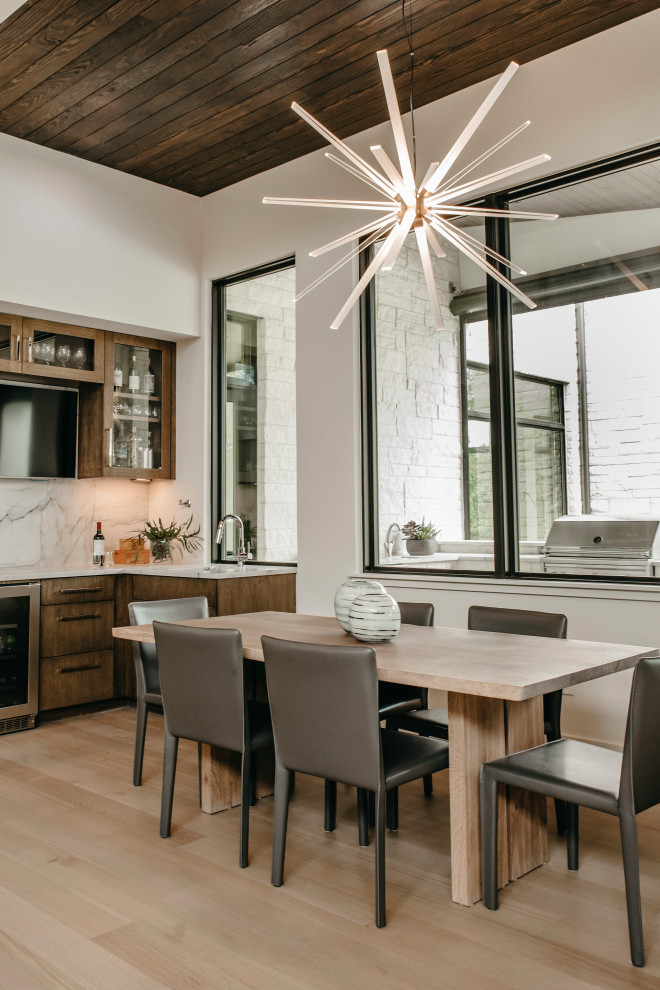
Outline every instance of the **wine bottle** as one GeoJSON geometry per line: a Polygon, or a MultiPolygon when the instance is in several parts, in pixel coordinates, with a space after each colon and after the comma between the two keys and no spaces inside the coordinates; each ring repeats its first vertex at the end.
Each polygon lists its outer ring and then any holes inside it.
{"type": "Polygon", "coordinates": [[[131,367],[128,380],[128,387],[130,392],[139,392],[140,384],[140,378],[138,373],[135,354],[133,354],[131,367]]]}
{"type": "Polygon", "coordinates": [[[92,561],[94,565],[102,566],[104,561],[104,556],[105,552],[104,547],[104,543],[105,543],[101,528],[101,524],[100,520],[97,524],[97,531],[93,539],[93,552],[92,561]]]}
{"type": "Polygon", "coordinates": [[[148,395],[154,394],[155,383],[154,376],[151,370],[151,359],[149,359],[149,363],[148,370],[143,377],[143,392],[148,395]]]}

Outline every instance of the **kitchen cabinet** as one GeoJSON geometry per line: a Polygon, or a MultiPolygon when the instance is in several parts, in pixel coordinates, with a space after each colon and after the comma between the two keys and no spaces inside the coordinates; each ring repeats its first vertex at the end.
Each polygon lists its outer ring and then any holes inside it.
{"type": "Polygon", "coordinates": [[[174,477],[175,367],[175,344],[127,335],[105,333],[105,373],[103,390],[88,385],[80,389],[79,477],[118,477],[152,479],[169,479],[174,477]]]}
{"type": "Polygon", "coordinates": [[[114,648],[112,634],[114,618],[114,578],[102,576],[91,578],[66,578],[41,581],[39,711],[111,699],[114,693],[114,648]]]}
{"type": "Polygon", "coordinates": [[[69,381],[92,382],[103,382],[105,373],[104,356],[104,332],[87,328],[63,324],[39,319],[23,318],[20,350],[21,372],[45,378],[65,379],[69,381]]]}
{"type": "Polygon", "coordinates": [[[0,372],[21,373],[21,353],[22,317],[6,314],[0,314],[0,372]]]}

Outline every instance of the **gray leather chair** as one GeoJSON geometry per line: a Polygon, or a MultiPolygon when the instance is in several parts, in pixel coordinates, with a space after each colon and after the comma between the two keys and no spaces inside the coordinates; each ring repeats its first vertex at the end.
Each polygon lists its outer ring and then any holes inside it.
{"type": "Polygon", "coordinates": [[[378,684],[375,651],[367,646],[329,646],[291,642],[264,636],[262,640],[274,732],[276,763],[272,884],[281,887],[283,877],[290,785],[293,772],[298,771],[358,787],[360,799],[360,817],[366,825],[366,791],[376,792],[376,925],[385,926],[385,795],[393,788],[422,776],[448,767],[448,747],[446,743],[381,729],[378,707],[378,684]]]}
{"type": "MultiPolygon", "coordinates": [[[[468,612],[468,629],[472,630],[565,639],[567,635],[567,618],[563,614],[482,606],[471,606],[468,612]]],[[[387,727],[416,732],[421,735],[444,739],[448,738],[448,714],[446,708],[428,709],[425,705],[423,710],[399,714],[387,719],[387,727]]],[[[544,731],[548,742],[562,738],[560,722],[562,699],[562,693],[560,689],[544,696],[544,731]]],[[[562,802],[556,802],[557,829],[560,834],[567,829],[562,802]]],[[[432,794],[432,779],[424,779],[425,794],[432,794]]]]}
{"type": "MultiPolygon", "coordinates": [[[[136,735],[134,757],[133,782],[134,786],[141,786],[148,711],[163,712],[157,654],[154,644],[133,642],[133,647],[136,681],[136,735]]],[[[208,601],[204,596],[170,600],[133,602],[128,605],[130,625],[142,625],[151,623],[154,619],[174,622],[183,620],[208,617],[208,601]]]]}
{"type": "Polygon", "coordinates": [[[644,966],[644,953],[636,822],[636,814],[660,803],[660,718],[660,659],[641,659],[636,669],[631,693],[623,754],[597,746],[568,739],[560,739],[483,764],[481,771],[481,798],[483,898],[486,907],[495,911],[498,906],[497,869],[498,783],[514,786],[553,797],[566,803],[568,839],[568,869],[578,869],[578,810],[580,805],[617,816],[620,827],[627,903],[631,960],[635,966],[644,966]]]}
{"type": "Polygon", "coordinates": [[[269,710],[267,703],[248,700],[247,682],[249,672],[243,658],[242,637],[238,630],[187,627],[155,621],[154,630],[159,660],[162,695],[165,718],[165,742],[160,830],[161,837],[166,838],[170,836],[173,797],[179,737],[241,753],[241,822],[240,867],[248,867],[249,813],[253,759],[254,753],[271,745],[273,741],[269,710]]]}

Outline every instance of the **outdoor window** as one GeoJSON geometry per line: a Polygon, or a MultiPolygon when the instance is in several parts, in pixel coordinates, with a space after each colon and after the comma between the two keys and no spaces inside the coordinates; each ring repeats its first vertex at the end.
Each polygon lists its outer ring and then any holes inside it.
{"type": "MultiPolygon", "coordinates": [[[[293,261],[289,259],[281,263],[219,281],[214,285],[215,347],[214,512],[218,519],[227,514],[237,514],[243,522],[245,539],[255,561],[295,562],[296,558],[296,477],[295,280],[293,261]]],[[[232,561],[238,544],[235,526],[227,526],[218,559],[232,561]]]]}
{"type": "MultiPolygon", "coordinates": [[[[660,148],[655,147],[492,196],[487,205],[558,214],[553,222],[495,220],[469,233],[506,254],[529,274],[516,280],[537,305],[531,312],[495,284],[486,285],[479,269],[449,249],[446,259],[434,259],[445,329],[435,330],[413,241],[410,236],[394,270],[377,274],[364,309],[366,498],[365,566],[489,573],[495,576],[559,574],[547,565],[545,548],[553,522],[561,517],[660,519],[660,334],[660,148]],[[393,525],[423,519],[438,529],[435,554],[409,556],[393,525]]],[[[618,563],[617,574],[625,579],[660,577],[660,538],[637,570],[618,563]]],[[[587,577],[602,574],[591,555],[573,565],[570,574],[587,577]]]]}

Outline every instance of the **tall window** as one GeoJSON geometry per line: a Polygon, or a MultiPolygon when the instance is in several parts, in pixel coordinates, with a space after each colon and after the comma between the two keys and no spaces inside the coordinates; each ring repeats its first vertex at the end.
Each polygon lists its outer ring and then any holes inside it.
{"type": "MultiPolygon", "coordinates": [[[[296,468],[295,287],[295,269],[291,258],[280,263],[218,281],[214,286],[216,360],[215,364],[214,499],[215,515],[237,514],[243,522],[245,539],[255,561],[294,562],[297,554],[296,526],[297,510],[296,468]]],[[[233,561],[236,547],[236,529],[228,526],[218,559],[233,561]]]]}
{"type": "MultiPolygon", "coordinates": [[[[553,522],[563,515],[660,519],[660,333],[660,146],[554,177],[492,197],[488,205],[559,214],[559,220],[510,223],[500,218],[470,232],[493,248],[509,243],[508,255],[528,273],[517,281],[537,305],[530,312],[498,286],[485,284],[480,271],[448,246],[447,257],[434,260],[443,309],[444,330],[435,330],[413,241],[409,238],[395,269],[377,275],[365,313],[365,448],[370,459],[366,511],[366,566],[484,571],[497,576],[550,573],[543,553],[553,522]],[[391,524],[423,519],[439,530],[434,554],[409,556],[391,524]]],[[[643,571],[620,568],[621,577],[660,577],[660,551],[643,571]]],[[[570,572],[588,577],[592,566],[587,559],[570,572]]]]}

